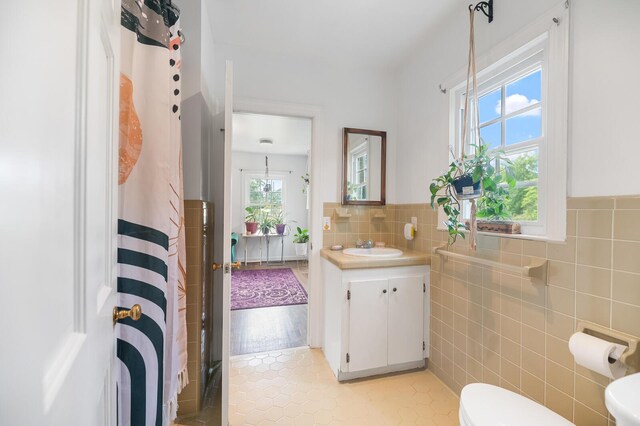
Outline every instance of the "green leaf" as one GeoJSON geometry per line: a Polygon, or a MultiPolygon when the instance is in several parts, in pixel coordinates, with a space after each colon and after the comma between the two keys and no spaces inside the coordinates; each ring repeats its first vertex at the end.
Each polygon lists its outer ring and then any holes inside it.
{"type": "Polygon", "coordinates": [[[487,191],[492,191],[496,189],[496,185],[494,181],[490,178],[489,177],[485,177],[482,182],[484,190],[487,191]]]}

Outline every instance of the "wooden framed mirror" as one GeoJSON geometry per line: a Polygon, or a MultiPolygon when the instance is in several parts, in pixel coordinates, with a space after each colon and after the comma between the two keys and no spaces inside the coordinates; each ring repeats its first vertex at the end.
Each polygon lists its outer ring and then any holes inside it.
{"type": "Polygon", "coordinates": [[[382,131],[348,128],[344,128],[343,135],[343,160],[342,205],[385,205],[386,191],[386,132],[382,131]]]}

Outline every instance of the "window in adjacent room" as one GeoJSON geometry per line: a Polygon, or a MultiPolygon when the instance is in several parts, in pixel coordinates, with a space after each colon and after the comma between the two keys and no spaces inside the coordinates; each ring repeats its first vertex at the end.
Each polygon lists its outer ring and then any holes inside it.
{"type": "Polygon", "coordinates": [[[366,200],[368,197],[368,187],[369,183],[368,168],[368,143],[363,143],[352,150],[350,154],[351,158],[352,166],[351,168],[352,174],[350,181],[352,186],[351,188],[351,192],[353,199],[360,200],[366,200]]]}
{"type": "Polygon", "coordinates": [[[245,197],[246,203],[245,207],[259,207],[275,211],[285,211],[285,201],[284,197],[285,191],[285,182],[283,176],[277,176],[272,173],[269,179],[265,179],[264,175],[252,174],[246,175],[245,182],[245,197]],[[270,190],[265,191],[265,187],[270,190]]]}

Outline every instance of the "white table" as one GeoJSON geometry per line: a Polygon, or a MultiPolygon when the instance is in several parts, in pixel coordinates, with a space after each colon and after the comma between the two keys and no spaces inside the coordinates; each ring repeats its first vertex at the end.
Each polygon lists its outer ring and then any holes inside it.
{"type": "Polygon", "coordinates": [[[265,238],[266,242],[266,246],[267,256],[266,263],[270,264],[269,254],[270,244],[270,239],[274,237],[277,238],[281,238],[281,256],[280,263],[284,265],[284,237],[289,235],[287,231],[283,234],[271,233],[263,234],[260,230],[253,234],[242,233],[242,237],[245,239],[244,243],[245,265],[246,267],[248,263],[248,258],[247,253],[248,249],[249,241],[253,241],[257,240],[259,242],[260,252],[260,266],[262,263],[262,239],[265,238]]]}

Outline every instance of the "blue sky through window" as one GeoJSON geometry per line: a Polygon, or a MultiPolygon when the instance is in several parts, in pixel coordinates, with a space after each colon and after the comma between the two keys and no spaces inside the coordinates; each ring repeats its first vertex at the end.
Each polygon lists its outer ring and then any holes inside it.
{"type": "MultiPolygon", "coordinates": [[[[541,69],[536,71],[480,97],[479,102],[479,116],[481,124],[502,117],[502,91],[505,91],[504,96],[505,102],[504,111],[505,115],[517,114],[505,121],[505,145],[510,145],[530,140],[542,136],[541,107],[530,109],[519,114],[516,112],[539,104],[541,99],[541,69]]],[[[480,128],[480,133],[484,142],[489,144],[491,148],[498,148],[502,143],[502,125],[500,121],[480,128]]]]}
{"type": "Polygon", "coordinates": [[[506,144],[509,145],[537,138],[541,136],[541,112],[540,107],[509,119],[506,122],[506,144]]]}
{"type": "MultiPolygon", "coordinates": [[[[506,95],[507,99],[511,97],[516,96],[524,96],[530,103],[536,103],[540,101],[541,97],[541,71],[539,70],[506,86],[506,95]]],[[[509,101],[507,100],[507,113],[509,113],[509,101]]]]}
{"type": "Polygon", "coordinates": [[[502,123],[498,122],[484,127],[481,127],[480,132],[480,136],[485,144],[489,144],[490,149],[498,148],[501,144],[501,129],[502,123]]]}
{"type": "Polygon", "coordinates": [[[501,113],[499,106],[496,111],[496,105],[500,106],[501,98],[501,88],[480,97],[478,101],[479,115],[479,119],[480,123],[482,123],[495,119],[499,117],[501,113]]]}

